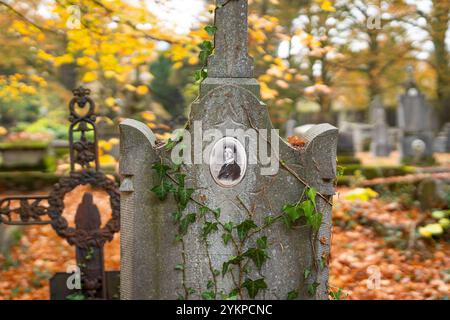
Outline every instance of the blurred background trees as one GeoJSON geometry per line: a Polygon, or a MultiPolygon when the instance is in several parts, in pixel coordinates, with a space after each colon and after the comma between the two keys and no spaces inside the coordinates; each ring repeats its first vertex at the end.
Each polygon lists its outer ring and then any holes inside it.
{"type": "MultiPolygon", "coordinates": [[[[29,129],[57,131],[51,124],[65,122],[65,106],[74,87],[83,84],[91,88],[104,122],[115,126],[123,116],[146,119],[156,131],[181,124],[188,113],[190,103],[195,99],[198,86],[194,78],[195,71],[201,68],[199,44],[212,38],[203,28],[213,22],[214,0],[160,0],[156,1],[134,0],[30,0],[22,1],[0,0],[1,51],[0,68],[0,134],[29,129]],[[52,122],[38,121],[43,115],[52,117],[52,122]]],[[[268,104],[275,126],[280,127],[297,111],[317,111],[310,120],[335,122],[333,112],[341,110],[365,110],[375,96],[380,95],[387,107],[395,107],[398,93],[403,90],[402,84],[407,79],[406,66],[412,64],[420,87],[432,100],[443,121],[449,121],[450,90],[449,23],[450,2],[443,0],[414,1],[410,0],[380,1],[340,0],[250,0],[249,33],[250,54],[255,58],[256,76],[261,83],[262,97],[268,104]]]]}

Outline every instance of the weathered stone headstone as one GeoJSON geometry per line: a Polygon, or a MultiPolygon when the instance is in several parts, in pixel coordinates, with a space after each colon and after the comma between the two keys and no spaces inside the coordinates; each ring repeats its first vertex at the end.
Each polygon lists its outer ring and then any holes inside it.
{"type": "Polygon", "coordinates": [[[261,102],[258,83],[253,77],[252,59],[247,55],[247,0],[217,0],[215,50],[208,63],[208,77],[201,83],[199,98],[193,103],[187,127],[180,142],[169,153],[170,145],[162,146],[145,124],[128,119],[121,124],[120,172],[122,176],[121,193],[121,299],[222,299],[228,297],[267,299],[326,299],[328,295],[328,263],[331,227],[331,197],[335,191],[337,129],[327,124],[315,125],[304,134],[306,145],[298,148],[291,147],[273,131],[266,106],[261,102]],[[292,227],[284,225],[281,218],[284,205],[294,204],[292,214],[300,213],[295,206],[306,194],[306,185],[313,187],[321,194],[316,197],[317,210],[309,219],[323,217],[318,232],[314,231],[304,218],[297,220],[292,227]],[[182,149],[184,162],[179,168],[172,164],[173,154],[182,149]],[[157,189],[162,199],[170,184],[174,190],[164,201],[157,198],[157,189]],[[185,198],[185,187],[193,192],[186,202],[180,201],[185,198]],[[170,166],[168,173],[161,172],[161,163],[170,166]],[[213,141],[206,146],[197,144],[199,137],[201,141],[213,141]],[[207,132],[221,133],[221,136],[207,136],[207,132]],[[223,164],[216,165],[215,159],[222,159],[223,150],[223,164]],[[267,137],[262,134],[265,129],[269,129],[267,137]],[[267,163],[261,160],[264,156],[269,157],[267,163]],[[244,140],[238,133],[244,131],[244,140]],[[177,170],[187,176],[177,175],[177,170]],[[203,159],[213,159],[209,163],[203,159]]]}
{"type": "Polygon", "coordinates": [[[432,120],[432,110],[426,101],[425,95],[420,92],[413,78],[409,68],[410,78],[406,85],[406,92],[399,97],[399,105],[397,109],[397,122],[401,132],[400,144],[399,148],[401,158],[403,162],[427,162],[432,160],[433,156],[433,143],[432,120]],[[417,149],[413,147],[419,143],[423,143],[425,148],[419,156],[417,149]]]}
{"type": "Polygon", "coordinates": [[[385,157],[389,156],[390,152],[389,137],[388,127],[386,121],[386,116],[385,111],[379,96],[377,96],[374,100],[371,106],[371,121],[373,125],[372,134],[371,150],[372,154],[376,157],[385,157]]]}

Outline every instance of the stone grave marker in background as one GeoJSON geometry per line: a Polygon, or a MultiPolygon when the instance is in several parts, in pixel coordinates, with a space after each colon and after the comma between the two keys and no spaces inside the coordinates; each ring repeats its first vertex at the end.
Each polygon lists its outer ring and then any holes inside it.
{"type": "Polygon", "coordinates": [[[382,104],[381,99],[378,95],[372,103],[370,108],[371,114],[371,123],[373,124],[372,133],[371,150],[372,154],[376,157],[385,157],[389,156],[390,152],[389,136],[388,127],[386,121],[386,117],[385,110],[382,104]]]}
{"type": "Polygon", "coordinates": [[[401,158],[403,162],[416,162],[416,163],[433,161],[433,142],[432,119],[432,110],[426,101],[425,95],[420,92],[412,75],[412,71],[409,67],[410,78],[406,85],[406,92],[399,97],[399,105],[397,109],[397,118],[398,126],[401,131],[400,144],[399,148],[401,158]]]}
{"type": "Polygon", "coordinates": [[[353,138],[353,134],[350,132],[339,132],[338,140],[337,145],[337,153],[339,156],[343,156],[354,157],[355,155],[355,150],[353,138]]]}
{"type": "Polygon", "coordinates": [[[283,299],[291,298],[310,299],[328,299],[328,264],[331,230],[331,197],[335,191],[337,128],[327,124],[313,126],[304,135],[305,144],[294,148],[273,132],[267,108],[261,101],[258,82],[253,77],[253,63],[247,52],[247,0],[226,1],[217,0],[215,14],[215,50],[208,63],[208,77],[201,83],[199,97],[193,104],[185,132],[164,145],[156,140],[152,132],[145,124],[129,119],[121,123],[120,169],[121,177],[121,299],[219,299],[230,298],[283,299]],[[183,164],[173,164],[173,155],[182,152],[183,164]],[[198,138],[206,140],[198,145],[198,138]],[[221,134],[207,136],[208,132],[221,134]],[[268,156],[268,162],[260,160],[268,156]]]}
{"type": "Polygon", "coordinates": [[[441,130],[435,140],[434,145],[434,151],[437,152],[450,152],[450,123],[446,123],[441,130]]]}

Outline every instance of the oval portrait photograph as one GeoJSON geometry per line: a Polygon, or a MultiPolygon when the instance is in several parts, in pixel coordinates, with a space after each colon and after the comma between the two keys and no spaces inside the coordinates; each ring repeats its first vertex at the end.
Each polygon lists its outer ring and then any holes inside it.
{"type": "Polygon", "coordinates": [[[232,187],[238,184],[242,179],[244,177],[247,165],[247,155],[243,146],[236,138],[230,137],[226,137],[217,141],[211,151],[210,158],[210,171],[217,184],[224,187],[232,187]]]}

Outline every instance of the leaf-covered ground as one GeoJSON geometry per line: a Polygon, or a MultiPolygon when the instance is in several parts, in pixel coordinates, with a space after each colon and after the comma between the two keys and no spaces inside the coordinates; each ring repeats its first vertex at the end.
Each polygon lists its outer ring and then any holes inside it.
{"type": "MultiPolygon", "coordinates": [[[[351,202],[336,196],[334,211],[334,228],[330,266],[331,270],[330,285],[332,290],[336,291],[341,287],[343,291],[342,299],[439,299],[448,298],[450,294],[450,245],[444,241],[422,240],[415,237],[409,232],[424,215],[416,209],[404,210],[395,203],[386,203],[376,198],[366,202],[351,202]],[[375,279],[379,272],[379,284],[375,279]]],[[[8,257],[0,257],[0,299],[49,299],[48,279],[54,272],[65,271],[68,266],[75,264],[74,251],[64,240],[58,238],[50,226],[24,227],[22,235],[8,257]]],[[[117,234],[113,241],[105,247],[106,270],[118,270],[120,261],[119,244],[119,237],[117,234]]],[[[80,187],[66,197],[66,212],[69,222],[76,209],[77,199],[84,188],[80,187]]],[[[104,192],[94,191],[94,198],[102,212],[103,220],[108,215],[109,207],[108,200],[104,192]]]]}

